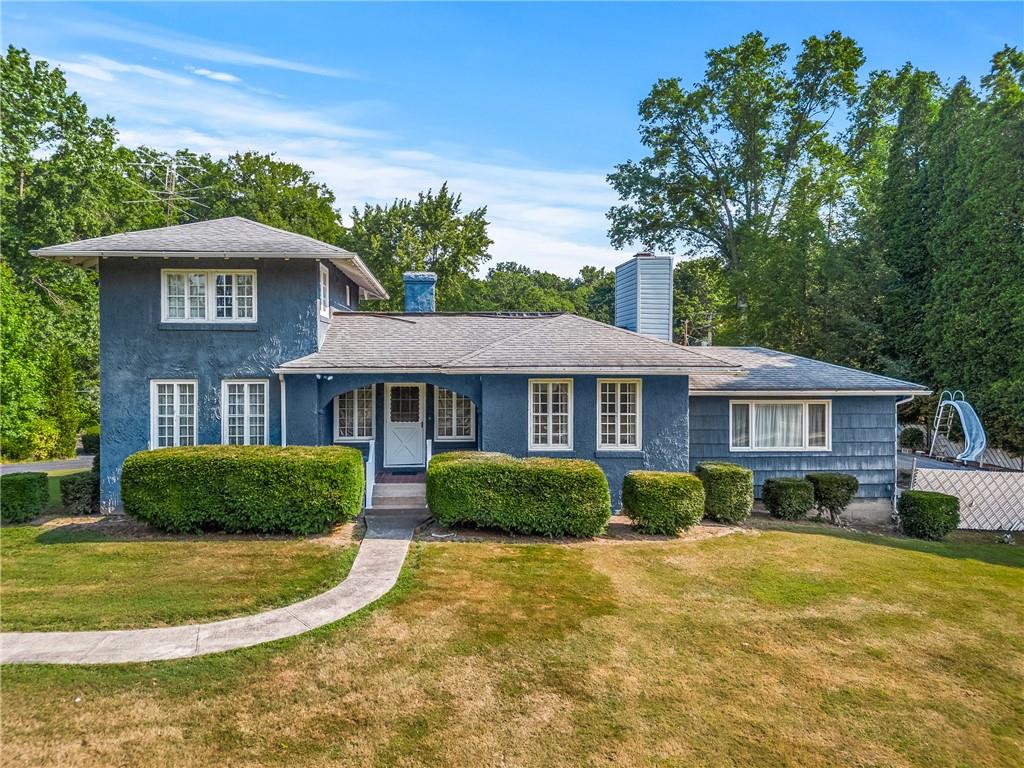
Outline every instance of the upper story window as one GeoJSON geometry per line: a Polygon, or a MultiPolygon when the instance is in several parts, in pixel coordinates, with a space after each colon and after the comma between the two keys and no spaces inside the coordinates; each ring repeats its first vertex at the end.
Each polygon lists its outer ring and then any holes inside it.
{"type": "Polygon", "coordinates": [[[264,445],[268,443],[267,424],[268,380],[225,380],[222,384],[222,443],[233,445],[264,445]]]}
{"type": "Polygon", "coordinates": [[[176,446],[190,446],[196,444],[196,380],[152,380],[151,385],[151,431],[150,444],[151,448],[158,448],[176,446]]]}
{"type": "Polygon", "coordinates": [[[730,451],[802,451],[831,451],[831,401],[796,401],[730,401],[730,451]]]}
{"type": "Polygon", "coordinates": [[[599,410],[598,437],[598,447],[604,449],[639,449],[641,444],[641,380],[598,380],[598,406],[599,410]]]}
{"type": "Polygon", "coordinates": [[[529,449],[534,450],[572,450],[572,380],[530,380],[529,437],[529,449]]]}
{"type": "Polygon", "coordinates": [[[352,441],[373,439],[374,433],[373,427],[374,419],[374,386],[363,387],[340,394],[335,399],[335,441],[352,441]]]}
{"type": "Polygon", "coordinates": [[[470,398],[440,387],[435,387],[435,438],[440,441],[451,440],[473,440],[475,435],[475,406],[470,398]]]}
{"type": "Polygon", "coordinates": [[[319,280],[318,303],[319,311],[321,315],[326,317],[330,315],[330,276],[328,267],[323,264],[319,264],[319,280]]]}
{"type": "Polygon", "coordinates": [[[162,270],[162,321],[167,322],[254,322],[257,316],[256,297],[256,270],[162,270]]]}

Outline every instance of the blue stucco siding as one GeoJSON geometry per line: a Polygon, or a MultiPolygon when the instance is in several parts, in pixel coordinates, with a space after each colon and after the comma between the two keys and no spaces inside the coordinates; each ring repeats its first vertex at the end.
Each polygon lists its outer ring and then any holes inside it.
{"type": "MultiPolygon", "coordinates": [[[[321,260],[319,263],[324,265],[328,269],[329,275],[329,299],[331,311],[354,311],[358,309],[359,295],[359,288],[354,282],[329,260],[321,260]],[[351,303],[346,301],[346,297],[350,299],[351,303]]],[[[330,323],[330,317],[317,313],[318,344],[322,344],[325,335],[330,323]]],[[[311,289],[314,302],[319,298],[319,266],[314,271],[314,277],[315,281],[311,289]]]]}
{"type": "MultiPolygon", "coordinates": [[[[154,379],[193,379],[197,381],[197,439],[200,444],[221,443],[220,392],[223,378],[256,378],[268,380],[269,441],[274,444],[280,440],[280,425],[278,378],[271,370],[285,361],[315,352],[317,343],[316,298],[317,264],[313,261],[193,259],[113,258],[100,260],[101,502],[108,509],[119,505],[120,470],[126,456],[150,446],[150,381],[154,379]],[[161,323],[161,269],[256,269],[257,323],[161,323]]],[[[315,398],[310,398],[310,408],[315,408],[315,398]]]]}
{"type": "Polygon", "coordinates": [[[690,399],[690,461],[692,470],[702,461],[728,461],[754,469],[755,495],[760,498],[760,489],[765,479],[775,476],[802,476],[808,472],[820,471],[849,473],[857,477],[860,484],[858,496],[864,498],[890,498],[893,494],[895,478],[895,398],[890,396],[849,396],[832,398],[832,450],[828,452],[734,452],[729,450],[729,396],[695,396],[690,399]]]}

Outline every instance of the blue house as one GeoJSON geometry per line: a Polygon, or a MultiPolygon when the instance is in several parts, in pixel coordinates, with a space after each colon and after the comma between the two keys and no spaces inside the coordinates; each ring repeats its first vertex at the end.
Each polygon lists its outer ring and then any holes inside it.
{"type": "Polygon", "coordinates": [[[435,313],[433,273],[405,274],[405,313],[359,312],[360,300],[388,298],[385,290],[356,253],[237,217],[91,239],[39,249],[33,254],[98,269],[100,286],[101,436],[101,493],[104,509],[118,507],[121,464],[128,455],[151,447],[204,444],[354,445],[364,452],[370,488],[423,469],[433,453],[469,449],[595,460],[607,474],[616,504],[624,473],[639,468],[689,470],[702,460],[728,460],[753,468],[757,490],[766,477],[838,470],[856,475],[862,484],[856,514],[888,516],[895,487],[896,404],[928,390],[917,385],[760,348],[684,347],[671,343],[672,259],[641,253],[617,269],[616,326],[564,313],[435,313]]]}

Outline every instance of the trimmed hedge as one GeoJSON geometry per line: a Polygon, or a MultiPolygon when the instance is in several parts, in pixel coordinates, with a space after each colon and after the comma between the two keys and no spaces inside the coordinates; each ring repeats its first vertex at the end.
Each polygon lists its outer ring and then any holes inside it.
{"type": "Polygon", "coordinates": [[[637,530],[648,534],[665,535],[675,535],[699,522],[704,512],[705,497],[704,486],[698,478],[691,473],[660,471],[631,471],[623,478],[622,493],[623,511],[632,521],[637,530]]]}
{"type": "Polygon", "coordinates": [[[48,477],[45,472],[24,472],[5,475],[0,480],[0,523],[13,524],[28,522],[41,514],[47,507],[49,500],[48,477]]]}
{"type": "Polygon", "coordinates": [[[852,475],[837,473],[811,473],[806,475],[806,479],[811,482],[814,488],[814,495],[815,505],[819,511],[828,513],[832,523],[837,524],[841,521],[841,516],[855,495],[859,487],[859,481],[852,475]]]}
{"type": "Polygon", "coordinates": [[[100,513],[100,492],[99,473],[94,470],[65,476],[60,478],[60,490],[62,503],[65,513],[69,515],[94,515],[100,513]]]}
{"type": "Polygon", "coordinates": [[[768,478],[762,486],[761,497],[771,516],[781,519],[794,520],[804,518],[814,506],[814,487],[811,482],[805,479],[786,477],[768,478]]]}
{"type": "Polygon", "coordinates": [[[361,451],[350,447],[320,447],[230,446],[211,445],[150,450],[131,455],[124,463],[121,485],[125,513],[161,529],[181,533],[208,531],[309,534],[322,531],[337,522],[354,518],[363,507],[365,477],[361,451]]]}
{"type": "Polygon", "coordinates": [[[554,536],[592,537],[604,531],[611,516],[610,492],[606,477],[595,462],[574,459],[534,458],[518,459],[504,454],[466,451],[439,454],[431,459],[426,475],[427,503],[434,517],[445,526],[468,525],[495,528],[514,533],[554,536]]]}
{"type": "Polygon", "coordinates": [[[94,455],[98,454],[100,449],[100,429],[97,425],[85,429],[81,434],[81,440],[84,454],[94,455]]]}
{"type": "Polygon", "coordinates": [[[704,486],[706,498],[705,503],[705,516],[717,521],[732,524],[740,522],[749,516],[753,507],[753,470],[734,464],[723,462],[707,462],[697,465],[696,473],[704,486]]]}
{"type": "Polygon", "coordinates": [[[960,522],[959,501],[957,497],[936,492],[916,490],[907,490],[900,495],[897,505],[900,527],[905,534],[916,538],[938,540],[943,538],[958,527],[960,522]]]}

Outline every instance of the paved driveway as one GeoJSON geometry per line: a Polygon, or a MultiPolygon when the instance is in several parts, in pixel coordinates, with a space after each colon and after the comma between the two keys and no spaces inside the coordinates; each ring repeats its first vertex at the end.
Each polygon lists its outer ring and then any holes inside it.
{"type": "Polygon", "coordinates": [[[0,465],[0,475],[24,472],[45,472],[74,469],[88,469],[92,468],[93,457],[89,455],[80,455],[73,459],[5,464],[0,465]]]}

